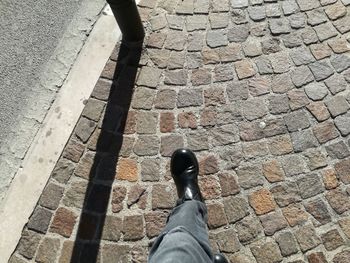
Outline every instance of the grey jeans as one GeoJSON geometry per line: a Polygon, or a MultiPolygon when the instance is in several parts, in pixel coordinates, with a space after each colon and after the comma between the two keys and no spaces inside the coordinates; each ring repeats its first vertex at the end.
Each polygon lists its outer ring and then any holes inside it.
{"type": "Polygon", "coordinates": [[[178,203],[169,216],[166,226],[162,233],[156,239],[150,251],[148,263],[174,263],[178,262],[185,263],[213,263],[213,255],[210,248],[208,233],[206,228],[207,220],[207,209],[204,203],[194,200],[187,200],[183,202],[178,201],[178,203]]]}

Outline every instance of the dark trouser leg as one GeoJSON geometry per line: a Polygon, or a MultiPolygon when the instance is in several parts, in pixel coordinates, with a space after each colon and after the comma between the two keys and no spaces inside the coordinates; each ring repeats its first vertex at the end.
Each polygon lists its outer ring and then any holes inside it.
{"type": "Polygon", "coordinates": [[[188,200],[177,205],[173,210],[168,219],[167,225],[161,235],[156,240],[150,252],[149,259],[149,263],[167,262],[196,263],[196,262],[200,263],[213,262],[213,256],[210,247],[208,233],[206,228],[207,218],[207,209],[204,203],[194,200],[188,200]]]}

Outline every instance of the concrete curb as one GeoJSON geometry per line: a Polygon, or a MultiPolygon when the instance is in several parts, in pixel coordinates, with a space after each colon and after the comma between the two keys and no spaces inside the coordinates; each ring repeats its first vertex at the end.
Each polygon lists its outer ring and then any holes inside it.
{"type": "Polygon", "coordinates": [[[54,103],[50,109],[25,158],[21,169],[18,170],[7,194],[0,212],[0,262],[7,262],[17,245],[23,229],[35,207],[55,165],[59,158],[84,108],[84,101],[88,99],[121,33],[108,6],[104,11],[102,16],[98,20],[72,68],[54,103]]]}

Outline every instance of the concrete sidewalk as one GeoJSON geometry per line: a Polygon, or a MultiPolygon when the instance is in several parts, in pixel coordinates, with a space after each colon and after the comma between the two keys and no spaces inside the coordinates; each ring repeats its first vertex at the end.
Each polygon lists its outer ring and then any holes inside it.
{"type": "Polygon", "coordinates": [[[348,263],[350,256],[350,154],[349,146],[350,122],[350,2],[329,0],[248,1],[202,0],[167,1],[145,0],[140,2],[140,9],[147,33],[145,44],[138,67],[132,63],[126,67],[124,61],[137,60],[137,52],[126,59],[122,51],[117,64],[119,46],[112,54],[75,128],[25,229],[10,262],[146,262],[150,242],[163,228],[167,215],[175,203],[175,193],[169,170],[169,158],[174,150],[184,146],[196,151],[200,164],[200,184],[208,206],[210,237],[213,250],[223,252],[231,262],[249,263],[294,262],[321,262],[348,263]],[[136,85],[132,84],[137,70],[136,85]]]}

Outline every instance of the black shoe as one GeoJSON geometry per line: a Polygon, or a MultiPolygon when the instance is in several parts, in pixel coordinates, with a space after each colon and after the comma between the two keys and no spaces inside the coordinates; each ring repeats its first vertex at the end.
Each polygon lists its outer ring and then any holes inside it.
{"type": "Polygon", "coordinates": [[[214,263],[228,263],[227,259],[221,254],[219,253],[217,254],[215,254],[214,257],[214,263]]]}
{"type": "Polygon", "coordinates": [[[199,167],[197,159],[195,155],[191,150],[187,149],[177,149],[172,155],[170,167],[172,176],[174,180],[177,190],[179,199],[186,200],[197,200],[203,202],[203,200],[198,183],[198,179],[199,167]]]}

